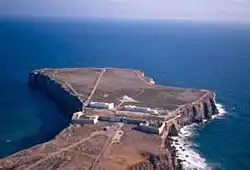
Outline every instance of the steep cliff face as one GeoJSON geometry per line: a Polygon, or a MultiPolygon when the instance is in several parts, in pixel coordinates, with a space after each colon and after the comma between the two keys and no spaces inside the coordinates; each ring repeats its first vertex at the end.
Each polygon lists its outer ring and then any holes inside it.
{"type": "Polygon", "coordinates": [[[212,116],[213,115],[218,113],[215,103],[215,94],[211,92],[207,92],[203,97],[196,101],[190,104],[188,104],[180,109],[179,113],[181,116],[178,121],[178,124],[182,126],[188,125],[194,123],[200,123],[205,119],[210,119],[212,116]]]}
{"type": "Polygon", "coordinates": [[[126,169],[129,170],[181,170],[182,168],[180,164],[174,157],[175,153],[174,149],[169,148],[171,149],[170,152],[164,153],[166,154],[154,155],[149,155],[148,158],[144,161],[131,166],[126,169]]]}
{"type": "MultiPolygon", "coordinates": [[[[32,89],[38,89],[42,90],[62,108],[64,112],[71,116],[74,112],[81,111],[83,106],[83,103],[79,97],[80,96],[75,95],[67,85],[62,83],[51,75],[40,70],[38,71],[34,71],[30,73],[29,80],[29,84],[32,89]]],[[[202,123],[203,120],[211,118],[211,116],[218,113],[215,103],[215,93],[207,91],[201,98],[193,102],[182,107],[177,111],[180,116],[172,126],[170,126],[169,132],[169,136],[174,135],[178,135],[178,130],[182,127],[194,123],[202,123]]],[[[176,159],[175,152],[175,148],[171,147],[171,139],[167,137],[165,143],[166,152],[160,155],[153,155],[149,157],[146,161],[136,165],[129,167],[129,169],[162,169],[182,169],[180,162],[176,159]]]]}
{"type": "Polygon", "coordinates": [[[168,158],[170,159],[171,164],[170,169],[176,170],[180,170],[183,169],[181,163],[177,158],[176,155],[176,151],[174,147],[171,147],[172,141],[171,137],[170,139],[170,134],[165,140],[165,146],[168,154],[168,158]]]}
{"type": "Polygon", "coordinates": [[[171,156],[173,169],[183,169],[181,165],[181,160],[178,160],[176,156],[176,152],[175,148],[171,146],[172,141],[171,136],[176,136],[179,129],[180,128],[186,125],[189,125],[193,123],[202,123],[204,119],[210,119],[213,115],[218,114],[218,111],[215,104],[215,93],[211,92],[208,91],[205,95],[196,101],[190,104],[188,104],[184,106],[178,111],[180,115],[180,117],[177,121],[177,125],[176,124],[171,125],[168,135],[165,142],[165,146],[167,151],[171,153],[171,156]],[[177,128],[177,126],[181,126],[177,128]]]}
{"type": "Polygon", "coordinates": [[[82,105],[83,105],[79,97],[74,95],[67,86],[67,85],[61,83],[57,80],[54,79],[52,75],[47,75],[44,73],[40,71],[33,71],[29,76],[29,84],[30,88],[34,90],[35,89],[43,90],[47,95],[59,105],[62,110],[63,108],[63,112],[72,116],[73,113],[82,110],[82,105]]]}

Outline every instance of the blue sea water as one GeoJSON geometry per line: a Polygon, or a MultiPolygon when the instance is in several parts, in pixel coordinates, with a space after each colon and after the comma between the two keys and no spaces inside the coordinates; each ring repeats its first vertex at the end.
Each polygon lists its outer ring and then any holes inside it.
{"type": "Polygon", "coordinates": [[[92,20],[79,21],[75,20],[15,19],[0,19],[0,26],[0,137],[0,156],[3,157],[16,151],[50,139],[67,125],[68,117],[62,116],[61,112],[54,103],[47,99],[43,94],[29,91],[27,84],[28,74],[32,69],[46,67],[75,67],[94,66],[101,67],[105,66],[141,69],[148,75],[154,78],[157,83],[174,86],[213,89],[217,95],[217,102],[221,103],[227,112],[226,116],[220,117],[193,131],[193,149],[211,165],[216,164],[220,165],[222,169],[241,170],[250,169],[250,125],[250,91],[249,87],[250,81],[250,25],[244,24],[236,24],[195,22],[187,21],[183,22],[171,21],[116,21],[92,20]]]}

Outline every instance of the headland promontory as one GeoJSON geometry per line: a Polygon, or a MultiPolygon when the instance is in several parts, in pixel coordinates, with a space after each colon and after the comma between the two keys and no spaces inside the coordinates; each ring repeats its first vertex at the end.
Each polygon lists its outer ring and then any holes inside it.
{"type": "Polygon", "coordinates": [[[61,132],[53,139],[49,141],[18,152],[5,158],[0,160],[0,169],[25,169],[29,170],[48,169],[93,169],[120,170],[127,169],[131,170],[148,169],[182,169],[181,161],[176,158],[174,148],[171,147],[169,137],[177,135],[181,127],[194,123],[192,122],[201,123],[205,119],[210,119],[213,115],[218,113],[215,103],[215,93],[210,90],[172,87],[165,86],[156,84],[152,78],[148,77],[141,71],[133,69],[107,68],[66,68],[62,69],[41,69],[32,71],[29,76],[29,85],[32,90],[40,90],[46,92],[49,98],[56,102],[61,109],[63,109],[64,113],[72,117],[71,122],[68,127],[61,132]]]}

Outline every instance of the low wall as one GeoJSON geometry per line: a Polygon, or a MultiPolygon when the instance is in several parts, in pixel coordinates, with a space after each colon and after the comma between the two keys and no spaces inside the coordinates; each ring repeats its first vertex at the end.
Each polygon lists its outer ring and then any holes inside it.
{"type": "Polygon", "coordinates": [[[70,123],[77,124],[96,124],[97,122],[95,120],[91,119],[75,119],[70,121],[72,122],[70,123]]]}
{"type": "Polygon", "coordinates": [[[144,120],[129,118],[122,118],[122,122],[130,124],[134,124],[138,125],[142,123],[146,123],[146,121],[144,120]]]}
{"type": "Polygon", "coordinates": [[[138,125],[142,123],[146,123],[146,122],[145,120],[137,119],[129,118],[125,117],[121,117],[105,116],[99,116],[99,120],[102,121],[117,122],[121,122],[125,123],[138,125]]]}
{"type": "Polygon", "coordinates": [[[164,121],[161,126],[161,127],[158,128],[159,134],[162,134],[164,131],[166,124],[164,121]]]}
{"type": "Polygon", "coordinates": [[[119,117],[105,116],[99,116],[99,120],[102,121],[116,122],[121,122],[122,118],[123,117],[119,117]]]}

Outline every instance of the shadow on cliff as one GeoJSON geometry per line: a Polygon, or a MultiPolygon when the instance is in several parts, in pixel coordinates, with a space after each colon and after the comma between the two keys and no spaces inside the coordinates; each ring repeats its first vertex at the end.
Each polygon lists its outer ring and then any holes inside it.
{"type": "Polygon", "coordinates": [[[37,114],[36,117],[39,121],[39,127],[36,131],[36,133],[29,136],[25,137],[20,140],[13,143],[12,144],[17,148],[19,149],[15,151],[15,152],[19,150],[25,149],[44,142],[51,140],[65,128],[68,126],[71,118],[71,115],[64,114],[64,110],[60,110],[60,108],[56,103],[49,99],[47,95],[42,91],[30,90],[30,95],[35,104],[37,109],[35,114],[37,114]]]}

